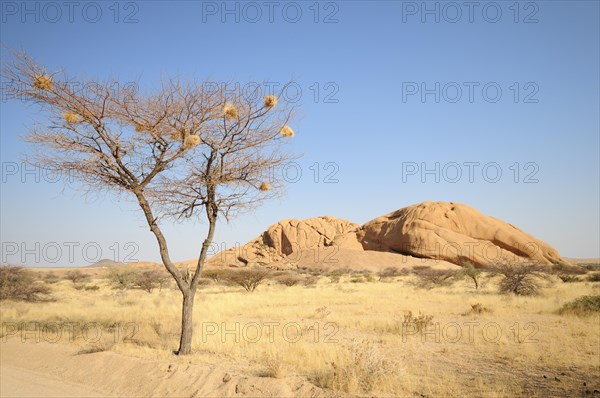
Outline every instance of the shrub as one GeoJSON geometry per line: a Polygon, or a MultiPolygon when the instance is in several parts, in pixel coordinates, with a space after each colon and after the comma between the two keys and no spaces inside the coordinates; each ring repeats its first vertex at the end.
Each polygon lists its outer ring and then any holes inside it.
{"type": "Polygon", "coordinates": [[[600,295],[596,295],[592,296],[582,296],[574,300],[563,305],[558,311],[559,314],[564,315],[587,316],[600,313],[600,295]]]}
{"type": "Polygon", "coordinates": [[[491,310],[480,303],[474,303],[476,304],[471,304],[471,308],[468,313],[475,314],[479,314],[489,312],[491,312],[491,310]]]}
{"type": "Polygon", "coordinates": [[[318,276],[310,275],[303,279],[303,285],[306,287],[314,287],[317,283],[319,279],[319,277],[318,276]]]}
{"type": "Polygon", "coordinates": [[[581,282],[581,278],[580,280],[577,276],[565,274],[563,275],[558,275],[559,279],[561,279],[562,282],[567,283],[577,282],[581,282]]]}
{"type": "Polygon", "coordinates": [[[396,267],[386,267],[378,273],[379,279],[382,280],[389,279],[400,276],[407,275],[409,272],[409,270],[405,268],[403,269],[402,270],[396,267]]]}
{"type": "Polygon", "coordinates": [[[60,279],[56,274],[52,272],[47,272],[42,278],[42,279],[45,283],[52,284],[56,283],[60,281],[60,279]]]}
{"type": "Polygon", "coordinates": [[[21,267],[11,266],[0,266],[0,300],[6,300],[8,299],[26,301],[36,301],[47,300],[50,292],[49,287],[37,281],[34,273],[21,267]]]}
{"type": "Polygon", "coordinates": [[[415,273],[417,276],[418,280],[416,284],[418,287],[425,288],[431,288],[437,286],[448,286],[452,284],[455,279],[457,272],[453,270],[425,269],[415,273]]]}
{"type": "Polygon", "coordinates": [[[582,281],[575,275],[581,275],[587,272],[585,268],[580,266],[576,266],[564,264],[554,264],[551,268],[550,272],[558,276],[558,278],[562,281],[566,283],[577,282],[582,281]]]}
{"type": "Polygon", "coordinates": [[[590,275],[589,275],[587,279],[591,282],[600,282],[600,273],[594,273],[590,275]]]}
{"type": "Polygon", "coordinates": [[[141,273],[136,273],[133,283],[140,288],[151,294],[155,288],[159,288],[159,291],[161,291],[163,287],[169,280],[168,274],[155,269],[153,270],[148,270],[141,273]]]}
{"type": "Polygon", "coordinates": [[[492,272],[501,276],[502,278],[499,285],[499,291],[504,294],[529,295],[536,295],[538,294],[544,280],[549,280],[549,276],[546,272],[547,268],[534,263],[499,263],[490,268],[492,272]]]}
{"type": "Polygon", "coordinates": [[[249,269],[241,269],[236,271],[230,270],[226,273],[224,279],[230,282],[238,285],[243,287],[247,292],[253,292],[266,278],[269,274],[269,270],[260,268],[251,268],[249,269]]]}
{"type": "Polygon", "coordinates": [[[328,366],[320,368],[310,379],[319,387],[361,395],[376,390],[384,390],[393,384],[392,380],[396,380],[398,375],[398,364],[392,360],[373,343],[366,340],[361,341],[353,340],[349,346],[345,346],[337,352],[337,356],[334,361],[326,362],[328,366]]]}
{"type": "Polygon", "coordinates": [[[220,269],[216,269],[210,268],[212,269],[207,269],[203,270],[202,275],[202,277],[209,279],[210,279],[216,283],[218,283],[224,279],[224,271],[220,269]]]}
{"type": "Polygon", "coordinates": [[[426,330],[426,328],[433,324],[433,316],[424,314],[420,312],[418,316],[414,316],[412,311],[407,311],[409,312],[405,312],[403,319],[403,331],[408,329],[409,326],[415,329],[411,330],[421,333],[426,330]]]}
{"type": "Polygon", "coordinates": [[[123,290],[131,287],[134,285],[137,275],[136,271],[131,269],[123,268],[110,268],[106,276],[106,277],[114,288],[123,290]]]}
{"type": "Polygon", "coordinates": [[[274,278],[274,280],[281,284],[282,284],[289,287],[296,285],[302,282],[304,278],[301,277],[296,275],[284,273],[284,274],[278,276],[274,278]]]}
{"type": "Polygon", "coordinates": [[[71,270],[73,271],[68,271],[65,275],[65,279],[71,281],[75,284],[79,283],[84,282],[90,279],[90,276],[86,274],[79,270],[71,270]]]}

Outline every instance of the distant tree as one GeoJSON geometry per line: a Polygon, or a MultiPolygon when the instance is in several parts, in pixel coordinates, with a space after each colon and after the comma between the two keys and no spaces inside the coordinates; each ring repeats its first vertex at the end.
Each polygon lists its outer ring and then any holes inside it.
{"type": "Polygon", "coordinates": [[[106,277],[114,288],[124,290],[133,287],[135,283],[138,276],[137,272],[135,270],[126,268],[122,268],[110,268],[107,273],[106,277]]]}
{"type": "Polygon", "coordinates": [[[463,267],[458,276],[466,278],[472,281],[474,285],[476,290],[480,287],[480,281],[483,271],[477,268],[471,263],[466,263],[463,267]]]}
{"type": "Polygon", "coordinates": [[[79,270],[73,270],[66,273],[65,274],[65,279],[72,281],[75,284],[79,283],[84,282],[90,279],[90,276],[86,274],[79,270]]]}
{"type": "Polygon", "coordinates": [[[6,265],[0,267],[0,300],[36,301],[47,300],[50,292],[49,287],[38,281],[34,273],[21,267],[6,265]]]}
{"type": "Polygon", "coordinates": [[[190,355],[193,329],[193,309],[195,296],[218,220],[221,216],[228,220],[242,210],[254,208],[263,200],[275,197],[282,186],[283,176],[272,171],[284,166],[291,158],[282,145],[286,139],[295,136],[290,125],[295,107],[281,102],[273,92],[265,97],[259,96],[261,87],[241,93],[229,84],[217,85],[171,79],[166,81],[153,93],[143,90],[125,90],[128,84],[116,81],[88,81],[50,72],[38,65],[25,53],[15,53],[12,61],[5,60],[2,77],[8,96],[40,106],[48,122],[35,129],[26,139],[41,149],[31,163],[55,170],[68,181],[74,179],[89,192],[110,191],[126,195],[138,204],[150,230],[155,235],[163,265],[175,281],[182,295],[182,320],[178,355],[190,355]],[[160,222],[166,219],[182,220],[188,218],[197,218],[207,221],[207,230],[200,248],[195,270],[185,274],[174,265],[169,253],[169,247],[160,222]]]}
{"type": "Polygon", "coordinates": [[[207,278],[211,280],[216,283],[219,283],[222,279],[223,281],[224,271],[221,269],[211,268],[203,271],[203,277],[207,278]]]}
{"type": "Polygon", "coordinates": [[[133,283],[137,286],[151,294],[153,290],[157,288],[161,291],[169,279],[168,275],[158,270],[149,270],[136,274],[133,283]]]}
{"type": "Polygon", "coordinates": [[[266,279],[269,274],[269,270],[260,268],[252,268],[235,270],[231,270],[226,273],[224,278],[232,283],[236,284],[243,287],[247,292],[252,292],[266,279]]]}
{"type": "Polygon", "coordinates": [[[453,270],[432,269],[426,268],[428,269],[422,269],[414,272],[417,277],[417,281],[416,286],[423,288],[431,288],[437,286],[449,286],[454,282],[457,275],[457,271],[453,270]]]}

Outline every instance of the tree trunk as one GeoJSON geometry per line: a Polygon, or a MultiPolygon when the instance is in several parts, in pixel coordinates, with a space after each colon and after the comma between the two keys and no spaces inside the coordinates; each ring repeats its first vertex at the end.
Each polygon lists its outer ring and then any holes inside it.
{"type": "Polygon", "coordinates": [[[181,325],[181,329],[180,344],[176,355],[187,355],[191,354],[193,330],[193,310],[195,293],[194,289],[189,289],[191,290],[183,294],[182,316],[181,325]]]}

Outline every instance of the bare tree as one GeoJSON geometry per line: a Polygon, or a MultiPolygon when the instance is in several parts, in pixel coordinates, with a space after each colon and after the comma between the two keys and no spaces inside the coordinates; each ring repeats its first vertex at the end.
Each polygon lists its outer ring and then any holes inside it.
{"type": "Polygon", "coordinates": [[[182,294],[182,326],[178,355],[191,353],[193,305],[198,284],[219,217],[229,218],[238,212],[276,195],[282,186],[277,173],[268,173],[283,166],[292,157],[281,148],[284,140],[295,134],[289,125],[294,112],[293,106],[278,103],[276,94],[259,98],[260,86],[255,92],[239,94],[227,84],[211,85],[174,79],[167,81],[153,94],[145,94],[138,90],[114,91],[127,86],[114,80],[95,82],[73,79],[63,73],[50,73],[36,64],[24,53],[17,53],[1,73],[11,95],[41,106],[47,121],[28,134],[28,140],[40,147],[33,161],[38,165],[60,171],[63,176],[76,179],[87,192],[113,191],[126,194],[137,202],[151,231],[156,238],[163,265],[173,278],[182,294]],[[200,250],[194,272],[181,271],[174,266],[160,222],[169,218],[175,219],[198,218],[209,223],[200,250]]]}

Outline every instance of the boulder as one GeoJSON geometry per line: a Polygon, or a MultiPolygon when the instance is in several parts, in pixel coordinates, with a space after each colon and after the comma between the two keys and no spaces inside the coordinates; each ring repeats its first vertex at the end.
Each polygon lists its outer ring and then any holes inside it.
{"type": "Polygon", "coordinates": [[[383,251],[425,258],[443,260],[460,265],[471,263],[476,266],[484,266],[499,262],[534,262],[547,265],[566,262],[555,249],[512,225],[492,217],[487,216],[468,206],[451,202],[424,202],[398,210],[375,219],[362,226],[356,235],[365,250],[383,251]]]}

